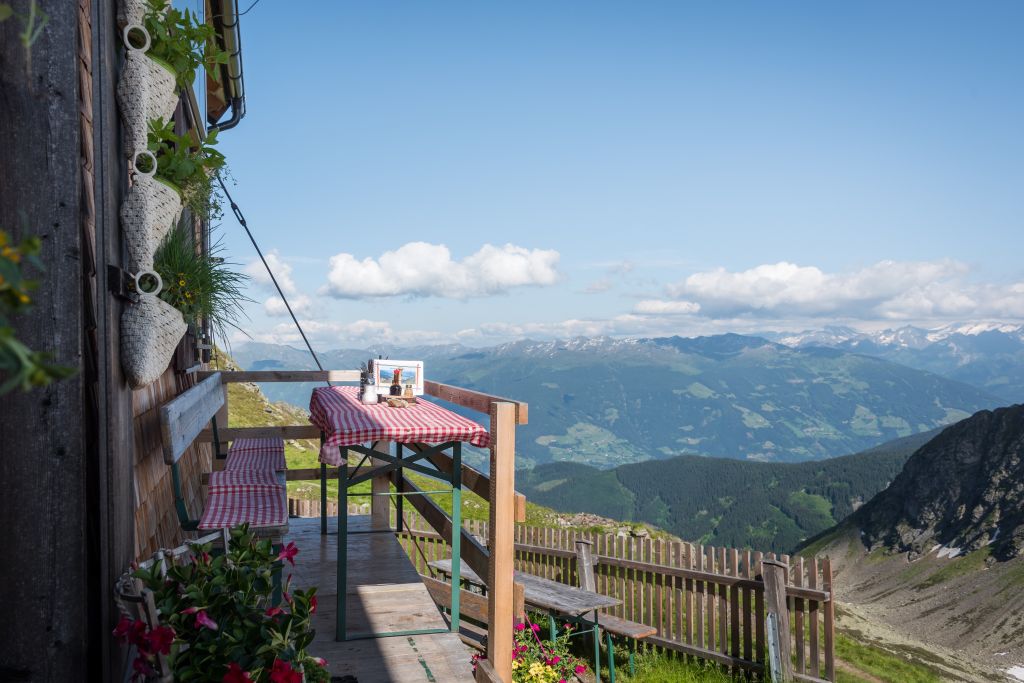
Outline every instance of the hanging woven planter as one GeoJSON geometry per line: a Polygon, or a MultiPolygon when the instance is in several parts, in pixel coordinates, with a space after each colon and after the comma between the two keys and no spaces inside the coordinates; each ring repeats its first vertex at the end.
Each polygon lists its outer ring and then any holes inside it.
{"type": "Polygon", "coordinates": [[[127,24],[142,24],[144,20],[145,15],[149,9],[147,0],[119,0],[118,5],[117,20],[118,26],[123,26],[127,24]]]}
{"type": "Polygon", "coordinates": [[[180,311],[152,294],[139,294],[138,302],[129,304],[121,316],[121,359],[122,367],[130,387],[134,389],[148,385],[160,377],[170,364],[178,344],[188,329],[180,311]]]}
{"type": "Polygon", "coordinates": [[[151,170],[147,173],[136,170],[134,181],[121,206],[122,227],[128,249],[128,271],[133,272],[152,270],[155,252],[171,228],[178,222],[183,208],[180,190],[165,181],[155,178],[156,159],[150,152],[135,156],[136,168],[140,157],[148,155],[151,159],[151,170]]]}
{"type": "Polygon", "coordinates": [[[127,50],[126,59],[117,86],[117,97],[123,123],[125,152],[130,157],[138,152],[147,149],[148,124],[151,119],[167,120],[174,112],[179,100],[175,72],[170,65],[146,53],[150,46],[150,36],[142,24],[129,24],[123,29],[122,38],[127,50]]]}

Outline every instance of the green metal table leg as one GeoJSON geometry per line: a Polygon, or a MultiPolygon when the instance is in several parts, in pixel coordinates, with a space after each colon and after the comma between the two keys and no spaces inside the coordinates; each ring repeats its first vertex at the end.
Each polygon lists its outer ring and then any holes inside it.
{"type": "MultiPolygon", "coordinates": [[[[326,464],[321,463],[320,470],[320,519],[321,535],[327,535],[327,489],[326,485],[327,469],[326,464]]],[[[325,435],[321,431],[320,439],[321,453],[324,445],[325,435]]]]}
{"type": "MultiPolygon", "coordinates": [[[[461,442],[456,442],[453,447],[452,452],[453,465],[451,478],[452,492],[452,553],[451,600],[452,610],[450,624],[452,633],[460,633],[460,598],[461,574],[461,442]]],[[[399,495],[399,505],[403,497],[399,495]]]]}
{"type": "Polygon", "coordinates": [[[337,556],[336,582],[337,596],[336,632],[335,641],[344,641],[346,637],[347,548],[348,525],[347,514],[347,460],[344,460],[338,470],[339,496],[338,523],[337,556]]]}
{"type": "Polygon", "coordinates": [[[554,641],[557,636],[557,630],[555,618],[549,612],[548,616],[549,628],[549,640],[554,641]]]}
{"type": "Polygon", "coordinates": [[[610,683],[615,683],[616,677],[614,655],[614,648],[612,634],[606,630],[607,659],[608,657],[608,675],[610,683]]]}
{"type": "MultiPolygon", "coordinates": [[[[401,494],[404,492],[403,481],[403,467],[399,465],[396,470],[396,490],[398,494],[395,501],[396,507],[396,532],[401,533],[403,530],[403,514],[404,496],[401,494]]],[[[400,462],[404,454],[402,444],[396,442],[396,456],[400,462]]]]}
{"type": "Polygon", "coordinates": [[[594,656],[594,670],[596,683],[601,683],[601,677],[600,673],[601,669],[600,658],[600,634],[599,627],[596,620],[595,621],[592,628],[593,634],[594,656]]]}
{"type": "Polygon", "coordinates": [[[638,640],[633,639],[630,647],[629,654],[629,658],[630,676],[633,677],[635,676],[635,654],[638,643],[638,640]]]}

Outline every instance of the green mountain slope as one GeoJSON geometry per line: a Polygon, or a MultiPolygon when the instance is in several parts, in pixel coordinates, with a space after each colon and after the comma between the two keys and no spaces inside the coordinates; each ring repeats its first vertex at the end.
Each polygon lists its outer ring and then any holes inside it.
{"type": "Polygon", "coordinates": [[[913,452],[934,435],[930,433],[907,437],[861,453],[818,462],[792,464],[745,462],[727,459],[688,456],[621,466],[608,471],[574,463],[547,464],[517,474],[517,487],[533,502],[567,512],[588,512],[612,518],[650,523],[684,539],[712,544],[788,552],[804,540],[836,524],[892,481],[913,452]]]}
{"type": "MultiPolygon", "coordinates": [[[[577,462],[608,469],[617,465],[688,454],[777,462],[793,462],[827,458],[859,451],[893,439],[937,428],[1002,401],[973,387],[877,358],[826,348],[792,348],[758,338],[730,334],[691,339],[677,337],[641,340],[587,339],[542,343],[525,341],[484,349],[450,346],[324,352],[320,359],[329,367],[350,368],[377,352],[399,357],[423,359],[430,378],[530,402],[530,423],[518,431],[518,463],[577,462]]],[[[247,369],[301,369],[313,366],[308,353],[287,347],[249,343],[236,349],[236,358],[247,369]]],[[[310,385],[265,385],[269,398],[307,407],[310,385]]]]}

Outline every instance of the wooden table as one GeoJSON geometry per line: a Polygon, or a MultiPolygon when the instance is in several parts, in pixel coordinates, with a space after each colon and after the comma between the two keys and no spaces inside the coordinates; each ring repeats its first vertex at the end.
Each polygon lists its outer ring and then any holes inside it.
{"type": "MultiPolygon", "coordinates": [[[[554,616],[570,617],[574,620],[588,624],[593,634],[594,656],[594,669],[596,681],[600,683],[600,637],[599,610],[620,605],[620,600],[594,592],[560,583],[517,570],[514,574],[514,580],[523,585],[525,603],[542,610],[547,613],[549,622],[549,635],[552,640],[558,635],[554,616]]],[[[452,576],[452,559],[431,561],[427,565],[447,576],[452,576]]],[[[479,587],[484,587],[484,582],[468,566],[461,569],[461,579],[479,587]]]]}
{"type": "MultiPolygon", "coordinates": [[[[391,408],[384,404],[361,404],[356,387],[331,386],[313,389],[310,402],[310,421],[321,429],[321,533],[326,534],[326,469],[329,464],[338,467],[339,498],[337,564],[336,641],[348,640],[346,617],[347,543],[341,540],[349,535],[347,510],[348,488],[365,481],[373,482],[372,500],[383,500],[396,495],[397,530],[401,532],[402,504],[405,495],[421,495],[433,493],[450,493],[452,497],[451,528],[461,530],[462,441],[483,447],[490,443],[490,433],[479,424],[423,399],[405,408],[391,408]],[[406,492],[403,486],[405,469],[450,484],[451,490],[406,492]],[[419,461],[449,451],[452,467],[448,474],[419,461]],[[350,473],[348,463],[348,450],[363,455],[359,464],[350,473]],[[367,459],[371,463],[367,472],[359,473],[367,459]],[[389,489],[389,480],[394,481],[397,491],[392,494],[389,489]],[[410,453],[404,453],[403,444],[413,446],[410,453]],[[395,447],[394,455],[389,454],[391,444],[395,447]]],[[[373,505],[374,528],[350,533],[392,533],[386,504],[382,506],[373,505]]],[[[459,576],[462,563],[456,562],[453,569],[452,595],[453,615],[449,631],[459,633],[459,576]]],[[[401,636],[435,633],[438,629],[419,629],[356,635],[350,638],[401,636]]],[[[461,558],[461,535],[453,532],[451,544],[453,557],[461,558]]]]}

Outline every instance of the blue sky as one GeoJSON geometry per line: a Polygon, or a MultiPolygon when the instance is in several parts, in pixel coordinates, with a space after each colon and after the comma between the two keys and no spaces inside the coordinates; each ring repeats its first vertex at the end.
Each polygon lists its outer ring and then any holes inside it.
{"type": "MultiPolygon", "coordinates": [[[[320,347],[355,346],[378,341],[491,343],[518,337],[561,337],[579,334],[698,334],[725,330],[788,329],[844,322],[865,328],[983,319],[1024,320],[1024,268],[1020,260],[1024,207],[1024,46],[1018,37],[1024,10],[1021,3],[554,3],[290,3],[262,0],[242,21],[248,113],[239,128],[223,133],[221,145],[237,182],[233,191],[263,247],[270,250],[320,347]]],[[[296,341],[265,285],[254,281],[251,332],[257,340],[296,341]]],[[[226,219],[222,232],[233,260],[247,265],[255,256],[238,227],[226,219]]]]}

